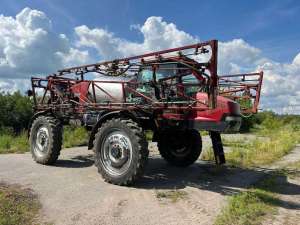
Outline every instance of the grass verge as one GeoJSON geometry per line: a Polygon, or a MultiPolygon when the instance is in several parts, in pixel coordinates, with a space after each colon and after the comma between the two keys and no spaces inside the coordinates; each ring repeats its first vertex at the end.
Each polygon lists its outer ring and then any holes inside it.
{"type": "Polygon", "coordinates": [[[153,136],[153,132],[150,130],[146,130],[145,134],[147,141],[152,141],[153,136]]]}
{"type": "Polygon", "coordinates": [[[17,186],[13,186],[0,183],[0,225],[26,225],[33,224],[38,214],[39,210],[41,206],[36,195],[32,191],[23,189],[17,186]]]}
{"type": "Polygon", "coordinates": [[[79,146],[87,145],[88,141],[88,134],[87,130],[83,127],[66,126],[65,128],[64,126],[63,143],[63,148],[68,148],[72,147],[79,146]]]}
{"type": "Polygon", "coordinates": [[[228,204],[223,210],[216,220],[215,225],[256,225],[260,224],[263,218],[270,213],[275,213],[276,209],[273,203],[278,200],[270,193],[262,190],[256,189],[252,189],[230,197],[228,204]]]}
{"type": "MultiPolygon", "coordinates": [[[[15,135],[10,132],[4,132],[0,133],[0,154],[15,153],[24,153],[29,151],[29,144],[28,140],[27,133],[25,130],[18,135],[15,135]]],[[[84,127],[83,127],[64,126],[63,143],[63,148],[68,148],[70,147],[86,145],[88,141],[88,133],[84,127]]]]}
{"type": "Polygon", "coordinates": [[[277,208],[281,203],[277,196],[273,192],[274,185],[276,185],[276,180],[274,176],[271,176],[256,185],[248,190],[229,197],[227,205],[222,209],[221,214],[217,218],[214,225],[258,225],[268,216],[273,215],[277,213],[277,208]]]}
{"type": "Polygon", "coordinates": [[[0,136],[0,154],[11,153],[23,153],[28,151],[29,149],[29,145],[27,135],[28,134],[24,131],[19,135],[16,136],[9,133],[5,133],[1,135],[0,136]]]}
{"type": "Polygon", "coordinates": [[[288,126],[278,130],[272,131],[265,135],[268,137],[253,140],[253,141],[241,143],[235,143],[231,144],[232,149],[233,150],[226,154],[227,160],[230,164],[243,167],[249,167],[253,166],[269,164],[279,159],[290,152],[300,140],[299,139],[300,135],[300,131],[294,130],[288,126]]]}
{"type": "Polygon", "coordinates": [[[207,147],[209,148],[203,148],[202,153],[201,151],[200,159],[204,161],[214,161],[214,155],[212,147],[207,147]]]}

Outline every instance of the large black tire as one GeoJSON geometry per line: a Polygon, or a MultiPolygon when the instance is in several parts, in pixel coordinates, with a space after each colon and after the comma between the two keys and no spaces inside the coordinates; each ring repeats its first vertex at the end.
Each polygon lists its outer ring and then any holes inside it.
{"type": "Polygon", "coordinates": [[[106,182],[118,185],[131,185],[143,174],[148,158],[149,153],[148,148],[148,144],[142,128],[138,126],[138,124],[129,119],[124,119],[114,118],[114,119],[106,121],[98,130],[95,136],[94,144],[95,160],[95,164],[98,169],[98,171],[102,176],[106,182]]]}
{"type": "Polygon", "coordinates": [[[29,138],[31,153],[34,160],[38,163],[48,165],[55,163],[59,156],[62,145],[62,139],[63,129],[62,125],[59,120],[55,119],[54,117],[48,116],[38,116],[33,122],[31,126],[30,133],[30,138],[29,138]]]}
{"type": "Polygon", "coordinates": [[[190,165],[194,163],[199,157],[201,153],[202,149],[202,142],[200,134],[198,131],[194,130],[179,131],[169,129],[160,133],[158,139],[158,148],[161,155],[166,161],[173,165],[181,167],[185,167],[190,165]]]}

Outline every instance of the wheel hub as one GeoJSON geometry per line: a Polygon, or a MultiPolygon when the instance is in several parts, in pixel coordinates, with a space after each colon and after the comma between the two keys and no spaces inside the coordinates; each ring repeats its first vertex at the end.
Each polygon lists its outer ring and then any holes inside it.
{"type": "Polygon", "coordinates": [[[103,143],[103,152],[102,156],[103,162],[107,170],[111,173],[115,175],[118,175],[123,173],[129,165],[129,164],[131,160],[132,151],[132,147],[129,138],[123,133],[119,131],[115,131],[108,135],[105,139],[103,143]]]}
{"type": "Polygon", "coordinates": [[[114,145],[111,150],[111,154],[114,159],[120,159],[122,155],[122,150],[118,145],[114,145]]]}
{"type": "Polygon", "coordinates": [[[37,154],[41,155],[45,153],[47,151],[49,143],[49,135],[48,130],[47,128],[42,126],[42,127],[39,128],[36,134],[36,137],[34,142],[35,144],[35,148],[34,148],[37,154]]]}
{"type": "Polygon", "coordinates": [[[46,135],[43,133],[41,133],[38,137],[39,144],[42,146],[45,146],[47,139],[46,135]]]}

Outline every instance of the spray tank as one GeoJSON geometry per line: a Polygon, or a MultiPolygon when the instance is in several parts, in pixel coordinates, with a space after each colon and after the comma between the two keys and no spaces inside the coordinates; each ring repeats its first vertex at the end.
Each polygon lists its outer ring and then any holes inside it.
{"type": "MultiPolygon", "coordinates": [[[[97,103],[110,102],[123,102],[124,100],[124,95],[122,82],[129,82],[134,80],[134,77],[103,77],[105,76],[101,77],[101,81],[96,83],[97,87],[97,88],[94,89],[95,91],[95,98],[97,103]]],[[[88,92],[89,94],[93,93],[93,85],[89,85],[88,92]]]]}

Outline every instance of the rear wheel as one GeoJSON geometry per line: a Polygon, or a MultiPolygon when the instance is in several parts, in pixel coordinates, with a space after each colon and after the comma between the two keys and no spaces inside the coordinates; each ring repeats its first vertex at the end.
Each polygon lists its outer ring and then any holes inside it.
{"type": "Polygon", "coordinates": [[[58,120],[53,117],[43,116],[38,116],[33,122],[30,131],[30,139],[29,137],[31,153],[33,158],[37,163],[44,164],[53,164],[57,159],[60,153],[61,148],[62,144],[62,126],[59,120],[58,120]]]}
{"type": "Polygon", "coordinates": [[[166,161],[173,165],[183,167],[188,166],[194,163],[199,157],[201,153],[202,149],[202,142],[200,134],[198,131],[194,130],[179,131],[173,130],[167,130],[159,133],[158,144],[158,148],[161,155],[166,161]]]}
{"type": "Polygon", "coordinates": [[[142,175],[148,158],[148,144],[142,129],[136,123],[131,120],[121,119],[113,119],[104,123],[99,129],[95,137],[94,144],[95,160],[95,164],[98,169],[98,171],[107,182],[119,185],[130,185],[142,175]]]}

